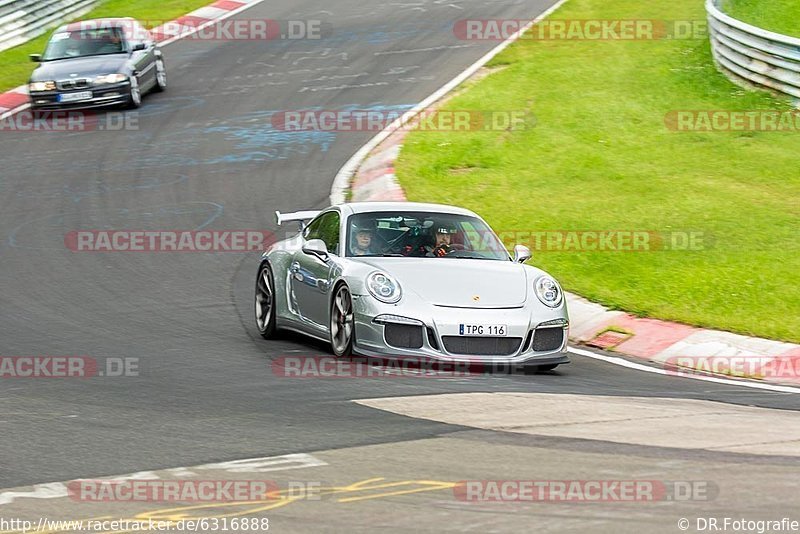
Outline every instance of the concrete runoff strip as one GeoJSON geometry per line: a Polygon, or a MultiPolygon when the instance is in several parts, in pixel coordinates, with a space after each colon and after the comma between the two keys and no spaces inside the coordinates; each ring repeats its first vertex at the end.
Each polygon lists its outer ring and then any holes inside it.
{"type": "MultiPolygon", "coordinates": [[[[314,452],[303,457],[307,469],[278,469],[266,472],[258,460],[139,473],[110,480],[177,481],[188,484],[210,481],[270,481],[276,483],[284,500],[213,502],[158,502],[138,499],[80,500],[77,495],[45,498],[43,490],[35,497],[30,495],[32,488],[15,488],[17,498],[0,507],[1,517],[28,520],[35,526],[39,520],[75,520],[93,518],[140,520],[206,519],[208,533],[215,518],[220,525],[227,518],[230,531],[244,531],[230,526],[232,521],[269,519],[270,532],[369,533],[386,530],[393,532],[530,532],[533,524],[537,533],[588,532],[607,533],[675,533],[679,517],[722,516],[780,518],[790,514],[798,473],[798,463],[766,456],[760,463],[737,463],[724,453],[710,458],[666,452],[655,458],[637,446],[623,455],[612,445],[591,452],[568,449],[567,443],[540,447],[525,435],[503,434],[504,442],[485,441],[484,432],[467,430],[439,437],[314,452]],[[671,485],[696,481],[702,492],[693,492],[683,499],[663,497],[653,501],[619,500],[560,502],[556,499],[528,499],[480,502],[455,489],[468,480],[489,487],[492,482],[563,481],[653,481],[671,485]]],[[[23,534],[22,530],[12,526],[6,534],[23,534]]],[[[109,528],[106,532],[131,532],[136,531],[109,528]]],[[[54,533],[78,530],[50,530],[54,533]]],[[[250,532],[266,532],[261,527],[250,532]]]]}
{"type": "Polygon", "coordinates": [[[363,405],[407,416],[484,429],[529,434],[605,441],[650,446],[746,453],[762,455],[800,456],[800,420],[794,412],[722,404],[708,401],[681,399],[526,393],[467,393],[360,400],[355,401],[363,405]]]}

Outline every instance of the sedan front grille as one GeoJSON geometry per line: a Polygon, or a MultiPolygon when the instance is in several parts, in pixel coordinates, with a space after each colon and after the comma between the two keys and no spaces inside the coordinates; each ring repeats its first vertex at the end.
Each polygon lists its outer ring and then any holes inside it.
{"type": "Polygon", "coordinates": [[[463,355],[502,356],[507,356],[515,354],[519,349],[523,338],[516,337],[480,337],[458,336],[443,336],[442,340],[445,348],[449,353],[463,355]]]}
{"type": "Polygon", "coordinates": [[[78,79],[72,79],[60,80],[56,82],[56,85],[59,90],[86,89],[90,86],[89,80],[84,78],[78,79]]]}
{"type": "Polygon", "coordinates": [[[564,328],[543,328],[535,330],[533,342],[533,350],[538,352],[545,351],[551,351],[559,349],[563,343],[564,337],[564,328]]]}

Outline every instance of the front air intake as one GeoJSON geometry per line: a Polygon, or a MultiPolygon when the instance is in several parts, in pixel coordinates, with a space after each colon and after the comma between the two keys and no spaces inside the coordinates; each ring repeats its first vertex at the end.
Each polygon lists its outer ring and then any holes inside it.
{"type": "Polygon", "coordinates": [[[410,349],[420,349],[423,345],[423,327],[415,325],[388,323],[384,327],[384,337],[387,344],[397,348],[410,349]]]}
{"type": "Polygon", "coordinates": [[[449,353],[459,355],[498,356],[507,356],[515,354],[519,349],[522,342],[522,338],[516,337],[480,337],[458,336],[443,336],[442,340],[445,348],[449,353]]]}
{"type": "Polygon", "coordinates": [[[564,329],[556,327],[554,328],[547,328],[537,329],[534,334],[533,343],[533,350],[539,352],[559,350],[558,349],[562,346],[564,338],[564,329]]]}

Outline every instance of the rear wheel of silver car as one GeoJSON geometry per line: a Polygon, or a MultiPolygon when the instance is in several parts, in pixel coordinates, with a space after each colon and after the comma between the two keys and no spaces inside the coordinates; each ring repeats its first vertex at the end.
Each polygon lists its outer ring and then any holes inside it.
{"type": "Polygon", "coordinates": [[[167,75],[165,67],[163,60],[160,59],[156,61],[156,84],[153,90],[157,92],[162,92],[166,90],[167,86],[167,75]]]}
{"type": "Polygon", "coordinates": [[[257,327],[262,337],[266,339],[270,339],[274,337],[276,331],[275,296],[275,288],[273,275],[270,266],[264,263],[259,270],[255,291],[255,314],[257,327]]]}
{"type": "Polygon", "coordinates": [[[141,92],[139,84],[137,78],[134,76],[130,76],[130,84],[128,104],[127,107],[130,109],[135,109],[140,107],[141,103],[141,92]]]}
{"type": "Polygon", "coordinates": [[[336,289],[331,308],[330,319],[330,336],[332,349],[336,357],[344,357],[352,355],[355,329],[352,299],[351,295],[347,286],[343,284],[336,289]]]}

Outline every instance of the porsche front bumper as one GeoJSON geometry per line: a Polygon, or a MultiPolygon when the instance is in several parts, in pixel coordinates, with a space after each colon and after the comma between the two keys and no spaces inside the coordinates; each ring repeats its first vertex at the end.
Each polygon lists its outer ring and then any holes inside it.
{"type": "Polygon", "coordinates": [[[497,309],[459,308],[430,305],[408,307],[382,304],[369,296],[354,296],[356,342],[354,349],[359,355],[384,358],[422,358],[436,361],[495,366],[544,365],[568,363],[567,349],[569,324],[565,303],[560,308],[543,310],[543,306],[532,304],[520,307],[497,309]],[[460,327],[465,324],[485,324],[504,325],[508,328],[505,336],[491,337],[463,336],[460,327]]]}

